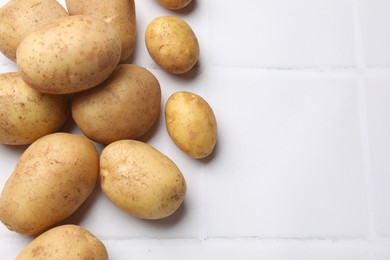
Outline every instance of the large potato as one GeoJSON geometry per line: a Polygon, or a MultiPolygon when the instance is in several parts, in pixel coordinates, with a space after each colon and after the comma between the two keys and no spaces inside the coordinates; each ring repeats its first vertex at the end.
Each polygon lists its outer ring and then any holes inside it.
{"type": "Polygon", "coordinates": [[[23,39],[17,50],[17,66],[22,78],[32,87],[42,92],[57,94],[72,93],[88,89],[97,85],[104,81],[113,71],[119,62],[121,53],[121,42],[117,32],[103,21],[97,18],[90,16],[83,15],[60,18],[40,28],[23,39]]]}
{"type": "Polygon", "coordinates": [[[215,146],[217,139],[217,123],[212,109],[208,103],[201,97],[193,93],[184,91],[179,91],[170,96],[166,103],[165,110],[166,127],[169,134],[175,144],[183,151],[191,157],[198,159],[203,158],[211,154],[215,146]]]}
{"type": "Polygon", "coordinates": [[[108,253],[103,243],[96,237],[86,229],[75,225],[63,225],[51,229],[40,235],[31,242],[20,252],[16,258],[16,260],[42,260],[46,259],[55,260],[62,260],[66,259],[79,260],[87,259],[100,260],[108,260],[108,253]]]}
{"type": "Polygon", "coordinates": [[[76,211],[93,190],[97,182],[99,167],[99,155],[93,143],[83,136],[65,133],[56,133],[42,137],[28,147],[22,155],[15,168],[5,185],[0,198],[0,219],[10,230],[29,235],[36,234],[41,232],[64,219],[76,211]]]}
{"type": "Polygon", "coordinates": [[[153,60],[164,69],[169,72],[175,74],[180,74],[188,71],[197,63],[199,56],[199,46],[197,38],[190,26],[180,18],[172,16],[161,16],[151,21],[147,27],[145,37],[146,46],[149,53],[153,60]]]}
{"type": "Polygon", "coordinates": [[[72,115],[76,123],[85,135],[97,142],[106,144],[123,139],[137,139],[147,132],[155,122],[160,112],[161,100],[161,92],[158,80],[146,69],[136,65],[127,64],[123,64],[118,66],[111,76],[107,80],[97,87],[75,94],[72,103],[72,115]]]}
{"type": "Polygon", "coordinates": [[[133,140],[122,140],[112,143],[103,149],[100,160],[100,168],[101,186],[104,193],[113,203],[126,212],[137,217],[145,219],[158,219],[166,217],[174,213],[183,202],[186,191],[186,183],[184,178],[177,166],[166,156],[154,148],[144,143],[133,140]]]}
{"type": "Polygon", "coordinates": [[[55,0],[11,0],[0,9],[0,51],[7,57],[12,60],[16,61],[16,50],[22,40],[30,33],[57,18],[68,16],[67,11],[55,0]]]}
{"type": "Polygon", "coordinates": [[[54,95],[41,93],[31,88],[22,80],[17,72],[0,74],[0,143],[14,145],[30,144],[43,136],[54,132],[64,123],[68,115],[68,97],[65,95],[54,95]]]}
{"type": "Polygon", "coordinates": [[[70,15],[91,15],[103,20],[117,31],[120,37],[122,44],[121,60],[127,59],[132,53],[135,47],[136,35],[136,16],[134,0],[111,0],[107,1],[95,0],[66,0],[66,5],[70,15]]]}
{"type": "Polygon", "coordinates": [[[191,3],[191,0],[157,0],[161,5],[169,9],[176,10],[181,9],[185,7],[191,3]]]}

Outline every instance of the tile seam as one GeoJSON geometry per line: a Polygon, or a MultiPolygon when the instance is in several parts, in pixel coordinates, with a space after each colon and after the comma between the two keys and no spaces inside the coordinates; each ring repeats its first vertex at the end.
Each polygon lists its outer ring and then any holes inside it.
{"type": "Polygon", "coordinates": [[[355,45],[355,51],[358,75],[357,73],[358,95],[358,102],[359,110],[358,108],[360,127],[360,136],[362,153],[364,177],[366,186],[368,218],[369,223],[368,224],[368,237],[371,241],[377,238],[375,230],[375,222],[373,200],[373,186],[371,170],[368,123],[367,114],[367,108],[365,86],[365,76],[367,69],[364,57],[364,49],[360,12],[360,0],[355,0],[353,4],[354,29],[355,45]]]}

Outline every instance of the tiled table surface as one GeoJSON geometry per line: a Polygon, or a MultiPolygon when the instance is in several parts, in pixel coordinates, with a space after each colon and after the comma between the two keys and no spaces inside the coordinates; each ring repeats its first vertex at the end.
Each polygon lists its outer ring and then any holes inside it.
{"type": "MultiPolygon", "coordinates": [[[[202,95],[214,109],[219,127],[218,145],[213,155],[206,160],[197,161],[189,158],[176,148],[166,132],[162,113],[155,129],[143,139],[173,159],[182,171],[187,181],[188,191],[184,204],[172,217],[158,221],[143,221],[127,215],[111,204],[97,188],[80,210],[64,222],[82,225],[100,238],[105,244],[112,259],[352,259],[390,260],[390,0],[242,0],[197,0],[186,10],[179,12],[168,11],[151,0],[136,0],[138,44],[130,62],[146,67],[159,79],[163,94],[163,105],[173,91],[188,90],[202,95]],[[159,15],[179,15],[191,25],[198,37],[201,49],[201,56],[197,67],[185,76],[171,76],[157,67],[148,55],[143,40],[144,31],[149,21],[159,15]]],[[[2,259],[11,259],[32,239],[9,231],[0,224],[0,255],[2,259]]],[[[0,185],[3,186],[25,147],[4,146],[0,147],[0,185]]],[[[16,71],[15,65],[0,55],[0,72],[16,71]]],[[[71,121],[61,130],[80,133],[71,121]]]]}

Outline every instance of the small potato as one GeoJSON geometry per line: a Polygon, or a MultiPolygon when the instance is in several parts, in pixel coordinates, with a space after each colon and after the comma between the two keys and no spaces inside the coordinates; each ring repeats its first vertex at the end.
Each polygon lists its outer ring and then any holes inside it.
{"type": "Polygon", "coordinates": [[[180,149],[191,157],[198,159],[203,158],[211,154],[215,146],[217,139],[217,123],[212,109],[206,101],[202,97],[190,92],[180,91],[182,92],[177,92],[170,96],[166,103],[165,110],[165,118],[167,131],[173,141],[180,149]]]}
{"type": "Polygon", "coordinates": [[[145,35],[145,39],[147,50],[154,61],[164,69],[169,72],[175,74],[179,74],[187,72],[195,65],[199,57],[199,46],[197,38],[190,26],[180,18],[172,16],[162,16],[151,21],[147,27],[145,35]]]}
{"type": "Polygon", "coordinates": [[[101,83],[110,76],[120,60],[121,50],[121,42],[117,32],[102,20],[91,16],[79,15],[60,18],[52,22],[30,34],[22,40],[17,50],[17,66],[22,78],[32,87],[41,92],[55,94],[60,94],[73,93],[88,89],[101,83]]]}
{"type": "Polygon", "coordinates": [[[191,0],[157,0],[161,5],[169,9],[176,10],[181,9],[185,7],[191,3],[191,0]]]}
{"type": "Polygon", "coordinates": [[[64,219],[76,211],[90,194],[96,185],[98,177],[99,165],[99,156],[94,144],[85,137],[76,134],[56,133],[42,137],[28,147],[22,155],[15,168],[5,185],[0,198],[0,219],[11,231],[15,231],[21,234],[33,235],[41,232],[64,219]]]}
{"type": "Polygon", "coordinates": [[[19,73],[15,72],[11,73],[0,74],[0,143],[11,145],[19,145],[30,144],[45,135],[55,132],[67,119],[69,107],[68,98],[66,95],[54,95],[41,93],[36,90],[29,87],[20,77],[19,73]]]}
{"type": "Polygon", "coordinates": [[[160,219],[168,216],[174,213],[181,204],[184,199],[186,191],[186,183],[184,178],[177,166],[166,156],[154,148],[145,143],[133,140],[122,140],[112,143],[103,149],[100,160],[100,172],[102,192],[117,206],[126,212],[139,218],[146,219],[160,219]]]}
{"type": "Polygon", "coordinates": [[[66,5],[70,15],[91,15],[103,20],[117,31],[120,37],[122,44],[121,60],[127,59],[132,53],[134,49],[136,40],[136,16],[134,0],[111,0],[107,1],[95,0],[66,0],[66,5]]]}
{"type": "Polygon", "coordinates": [[[108,254],[104,245],[100,240],[87,230],[79,226],[73,225],[63,225],[51,229],[40,235],[31,242],[20,252],[16,258],[16,260],[42,260],[46,259],[55,260],[71,259],[75,260],[79,259],[108,260],[108,254]]]}
{"type": "Polygon", "coordinates": [[[97,87],[75,94],[72,103],[72,115],[76,123],[84,134],[94,141],[104,144],[108,144],[115,141],[123,139],[137,139],[147,132],[152,126],[158,117],[160,112],[161,100],[161,90],[158,80],[146,69],[136,65],[127,64],[123,64],[118,66],[111,76],[107,80],[97,87]]]}
{"type": "Polygon", "coordinates": [[[0,50],[5,56],[14,61],[16,60],[16,51],[21,41],[30,33],[45,25],[55,19],[68,16],[68,14],[64,7],[55,0],[11,0],[0,9],[0,50]]]}

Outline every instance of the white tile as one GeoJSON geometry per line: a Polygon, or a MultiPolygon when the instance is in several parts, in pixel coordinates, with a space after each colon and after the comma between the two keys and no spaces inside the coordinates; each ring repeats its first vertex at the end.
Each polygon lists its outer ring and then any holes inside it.
{"type": "Polygon", "coordinates": [[[17,68],[15,63],[7,58],[1,53],[0,54],[0,73],[14,72],[17,71],[17,68]]]}
{"type": "Polygon", "coordinates": [[[204,169],[205,173],[205,236],[227,237],[234,236],[283,237],[363,237],[367,234],[368,224],[367,202],[361,154],[358,109],[357,86],[353,77],[347,76],[326,77],[304,74],[300,75],[275,73],[275,76],[263,76],[255,70],[216,70],[210,71],[216,78],[212,81],[219,83],[208,89],[207,96],[214,97],[211,102],[215,107],[219,129],[219,140],[215,156],[204,169]],[[223,94],[223,98],[216,97],[223,94]]]}
{"type": "Polygon", "coordinates": [[[368,66],[390,66],[390,50],[388,46],[390,45],[390,37],[389,33],[390,27],[390,1],[384,0],[360,0],[360,6],[361,26],[365,56],[365,60],[368,66]]]}
{"type": "Polygon", "coordinates": [[[32,237],[24,236],[12,237],[1,237],[0,235],[0,248],[1,258],[4,259],[15,259],[15,258],[20,252],[26,246],[32,241],[32,237]]]}
{"type": "Polygon", "coordinates": [[[390,108],[390,77],[386,76],[378,77],[373,76],[366,79],[367,110],[368,128],[371,159],[371,169],[373,181],[375,220],[376,232],[381,236],[390,236],[390,192],[389,188],[390,178],[390,108]]]}
{"type": "Polygon", "coordinates": [[[203,253],[200,249],[201,245],[198,241],[173,239],[171,240],[126,240],[128,241],[120,240],[103,240],[109,254],[110,260],[132,259],[153,260],[167,259],[174,260],[180,260],[184,259],[195,260],[203,259],[202,256],[203,253]]]}
{"type": "Polygon", "coordinates": [[[209,42],[211,50],[209,58],[213,64],[223,66],[278,67],[286,68],[295,67],[346,66],[355,66],[354,52],[353,15],[352,0],[318,0],[314,1],[300,0],[291,1],[287,0],[259,1],[243,0],[238,6],[235,0],[215,0],[208,2],[208,13],[210,38],[209,42]]]}
{"type": "Polygon", "coordinates": [[[377,246],[373,251],[376,258],[374,259],[381,260],[386,260],[390,259],[390,247],[389,243],[379,246],[377,246]]]}
{"type": "Polygon", "coordinates": [[[293,259],[306,260],[365,260],[370,259],[370,254],[368,249],[364,246],[357,244],[348,244],[328,241],[315,241],[283,240],[279,241],[275,240],[270,241],[264,240],[242,239],[244,240],[210,241],[205,246],[205,259],[209,260],[218,259],[234,260],[236,259],[255,260],[259,259],[266,260],[289,260],[293,259]]]}

